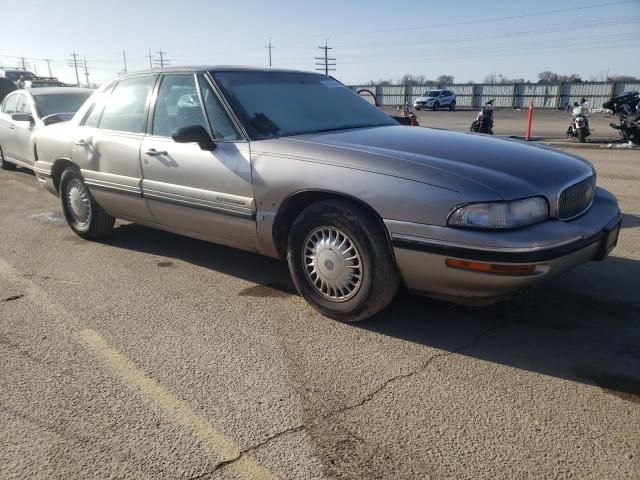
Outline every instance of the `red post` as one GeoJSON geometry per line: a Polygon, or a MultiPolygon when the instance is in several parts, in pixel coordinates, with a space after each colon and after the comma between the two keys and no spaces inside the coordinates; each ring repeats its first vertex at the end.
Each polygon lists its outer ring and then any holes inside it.
{"type": "Polygon", "coordinates": [[[533,98],[531,98],[529,103],[528,122],[527,131],[526,135],[525,140],[529,141],[531,136],[532,123],[533,117],[533,112],[534,102],[533,98]]]}

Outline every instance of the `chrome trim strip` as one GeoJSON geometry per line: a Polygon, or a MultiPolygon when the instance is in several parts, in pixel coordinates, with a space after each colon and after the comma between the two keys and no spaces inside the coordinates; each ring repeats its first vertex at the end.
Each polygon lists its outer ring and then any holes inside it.
{"type": "Polygon", "coordinates": [[[392,240],[404,240],[420,244],[438,245],[457,248],[466,248],[475,250],[495,252],[506,253],[512,253],[531,252],[545,250],[552,248],[559,247],[581,240],[583,236],[577,236],[565,241],[533,247],[490,247],[478,245],[453,242],[428,238],[402,234],[392,234],[392,240]]]}
{"type": "Polygon", "coordinates": [[[140,189],[126,185],[93,179],[85,179],[84,183],[91,188],[106,190],[126,194],[138,196],[142,196],[142,193],[140,189]]]}
{"type": "Polygon", "coordinates": [[[46,178],[51,178],[52,176],[51,172],[48,170],[41,169],[37,168],[34,168],[33,170],[36,175],[36,176],[40,176],[46,178]]]}
{"type": "Polygon", "coordinates": [[[246,219],[255,220],[256,216],[255,212],[251,211],[246,211],[232,210],[216,204],[212,202],[202,203],[202,200],[183,197],[184,198],[177,198],[171,197],[162,192],[157,192],[144,189],[143,197],[149,199],[186,207],[204,210],[224,215],[233,216],[246,219]]]}

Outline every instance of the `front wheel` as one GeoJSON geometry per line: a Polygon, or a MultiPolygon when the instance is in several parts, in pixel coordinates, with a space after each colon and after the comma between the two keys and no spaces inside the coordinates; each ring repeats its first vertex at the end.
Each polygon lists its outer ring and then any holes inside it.
{"type": "Polygon", "coordinates": [[[4,170],[15,170],[16,166],[16,165],[7,161],[6,160],[2,149],[0,146],[0,167],[4,170]]]}
{"type": "Polygon", "coordinates": [[[314,204],[303,211],[293,224],[288,240],[287,259],[294,284],[303,298],[324,315],[339,321],[350,322],[366,319],[389,305],[399,286],[399,278],[388,242],[382,229],[367,211],[358,206],[344,200],[330,200],[314,204]]]}
{"type": "Polygon", "coordinates": [[[85,239],[95,239],[103,236],[109,233],[112,229],[115,222],[115,218],[106,213],[96,202],[86,186],[80,173],[76,168],[67,168],[63,173],[61,177],[59,191],[63,210],[67,223],[76,234],[85,239]]]}
{"type": "Polygon", "coordinates": [[[433,105],[432,110],[436,111],[437,110],[439,109],[439,103],[437,102],[436,101],[433,105]]]}
{"type": "Polygon", "coordinates": [[[449,106],[449,110],[452,111],[455,109],[456,103],[455,101],[452,101],[449,106]]]}

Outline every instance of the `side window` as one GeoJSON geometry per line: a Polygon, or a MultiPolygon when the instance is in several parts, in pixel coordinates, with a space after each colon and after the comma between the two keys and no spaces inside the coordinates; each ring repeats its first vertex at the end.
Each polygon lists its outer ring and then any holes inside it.
{"type": "Polygon", "coordinates": [[[16,112],[21,113],[25,113],[30,114],[32,113],[31,109],[27,95],[22,94],[19,97],[16,108],[16,112]]]}
{"type": "Polygon", "coordinates": [[[210,122],[212,131],[215,139],[229,141],[241,140],[242,137],[229,117],[220,101],[204,77],[200,74],[198,78],[205,109],[210,122]]]}
{"type": "Polygon", "coordinates": [[[15,95],[10,95],[5,101],[3,105],[3,113],[11,114],[16,112],[16,106],[19,94],[13,94],[15,95]]]}
{"type": "Polygon", "coordinates": [[[170,137],[174,129],[187,126],[199,125],[207,129],[206,120],[203,113],[193,74],[168,74],[163,76],[158,95],[153,117],[152,134],[158,136],[170,137]]]}
{"type": "Polygon", "coordinates": [[[90,108],[88,113],[85,117],[81,125],[89,127],[97,128],[102,114],[105,106],[105,103],[108,99],[114,85],[111,85],[102,92],[94,94],[96,96],[95,100],[93,104],[90,108]]]}
{"type": "Polygon", "coordinates": [[[135,77],[123,80],[118,83],[109,97],[99,122],[99,128],[134,133],[143,133],[145,108],[154,78],[151,74],[147,76],[135,77]]]}

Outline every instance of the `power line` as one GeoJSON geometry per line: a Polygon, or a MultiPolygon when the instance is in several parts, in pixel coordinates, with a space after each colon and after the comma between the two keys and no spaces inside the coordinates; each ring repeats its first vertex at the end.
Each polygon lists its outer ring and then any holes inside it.
{"type": "Polygon", "coordinates": [[[316,62],[315,65],[322,68],[315,68],[316,71],[324,71],[325,75],[329,75],[329,71],[334,71],[337,69],[329,67],[335,67],[337,63],[330,63],[336,61],[336,58],[328,58],[328,51],[333,49],[332,47],[328,47],[328,40],[326,40],[325,45],[317,48],[324,50],[324,57],[315,57],[316,60],[320,60],[323,62],[321,63],[316,62]]]}

